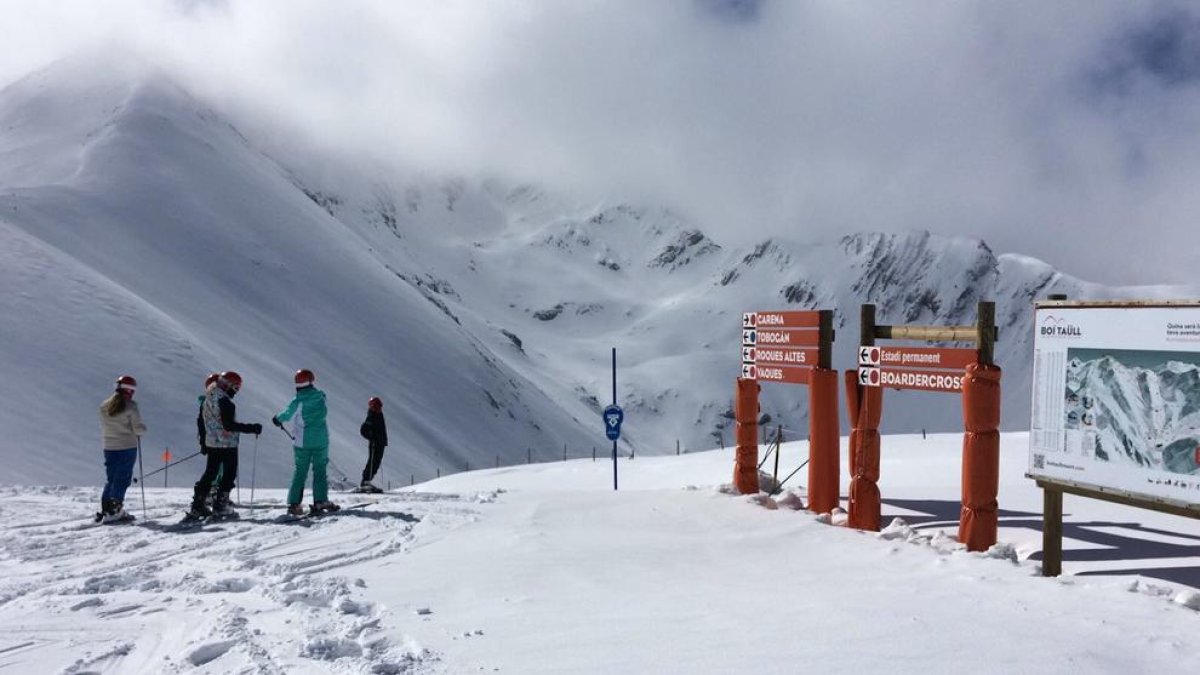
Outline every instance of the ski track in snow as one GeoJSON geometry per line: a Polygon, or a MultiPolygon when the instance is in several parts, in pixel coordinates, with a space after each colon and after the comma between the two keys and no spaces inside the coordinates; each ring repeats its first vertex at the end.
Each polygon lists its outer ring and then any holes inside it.
{"type": "Polygon", "coordinates": [[[242,519],[175,531],[164,530],[181,519],[187,496],[183,491],[163,491],[149,502],[147,520],[131,498],[138,521],[133,525],[105,526],[88,523],[81,503],[94,502],[95,489],[49,488],[39,492],[7,488],[0,516],[0,534],[5,542],[0,552],[0,625],[0,672],[121,673],[231,672],[282,673],[327,672],[418,673],[441,672],[441,659],[399,632],[388,609],[374,602],[364,581],[337,576],[339,569],[388,556],[402,555],[419,540],[426,518],[436,520],[435,532],[474,520],[473,504],[494,498],[490,496],[384,494],[361,500],[343,495],[343,506],[371,500],[370,506],[313,519],[282,523],[276,510],[242,508],[242,519]],[[22,522],[29,513],[41,514],[35,522],[22,522]]]}

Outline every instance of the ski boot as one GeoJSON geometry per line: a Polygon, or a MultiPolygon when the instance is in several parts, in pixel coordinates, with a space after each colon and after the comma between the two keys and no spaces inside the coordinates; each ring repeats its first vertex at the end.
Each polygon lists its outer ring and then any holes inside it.
{"type": "Polygon", "coordinates": [[[194,498],[186,517],[191,520],[200,520],[212,516],[212,511],[207,504],[204,496],[199,496],[194,498]]]}
{"type": "Polygon", "coordinates": [[[216,519],[234,519],[238,517],[237,512],[231,507],[228,492],[220,492],[213,502],[212,517],[216,519]]]}
{"type": "Polygon", "coordinates": [[[122,501],[112,500],[111,505],[112,512],[105,515],[102,520],[103,524],[113,524],[132,521],[136,518],[124,510],[122,501]]]}
{"type": "Polygon", "coordinates": [[[287,515],[294,517],[300,517],[306,515],[307,512],[301,504],[289,504],[287,508],[287,515]]]}
{"type": "Polygon", "coordinates": [[[106,517],[114,512],[113,505],[113,500],[106,499],[102,499],[101,510],[94,514],[94,522],[99,523],[104,522],[106,517]]]}
{"type": "Polygon", "coordinates": [[[376,486],[370,481],[363,481],[360,485],[359,492],[364,493],[369,493],[374,494],[381,493],[384,491],[376,486]]]}
{"type": "Polygon", "coordinates": [[[311,512],[315,515],[319,515],[327,513],[331,513],[340,510],[340,506],[330,501],[322,501],[320,502],[314,502],[311,508],[311,512]]]}

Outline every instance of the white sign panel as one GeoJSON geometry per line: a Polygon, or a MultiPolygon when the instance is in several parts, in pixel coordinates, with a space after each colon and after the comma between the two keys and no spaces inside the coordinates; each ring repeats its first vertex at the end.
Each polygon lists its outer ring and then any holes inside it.
{"type": "Polygon", "coordinates": [[[1200,306],[1154,307],[1095,307],[1038,307],[1036,313],[1029,474],[1039,478],[1054,479],[1191,504],[1200,503],[1200,306]]]}

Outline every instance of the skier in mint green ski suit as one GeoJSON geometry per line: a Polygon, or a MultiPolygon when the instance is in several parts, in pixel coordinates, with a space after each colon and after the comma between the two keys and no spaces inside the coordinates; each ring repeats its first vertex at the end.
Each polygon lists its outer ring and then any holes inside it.
{"type": "Polygon", "coordinates": [[[325,394],[314,386],[315,377],[311,371],[304,369],[295,374],[296,396],[285,409],[272,418],[273,423],[282,428],[289,421],[288,429],[293,439],[295,468],[288,496],[289,512],[296,516],[304,513],[301,505],[305,485],[310,465],[313,473],[313,512],[337,511],[339,507],[328,500],[327,472],[329,439],[326,421],[327,411],[325,394]]]}

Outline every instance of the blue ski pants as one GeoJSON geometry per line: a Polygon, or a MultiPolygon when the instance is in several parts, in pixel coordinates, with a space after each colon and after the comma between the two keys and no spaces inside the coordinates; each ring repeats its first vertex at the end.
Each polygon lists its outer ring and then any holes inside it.
{"type": "Polygon", "coordinates": [[[102,500],[113,500],[123,502],[127,489],[131,483],[133,470],[137,460],[137,448],[119,450],[105,450],[106,483],[102,495],[102,500]]]}

